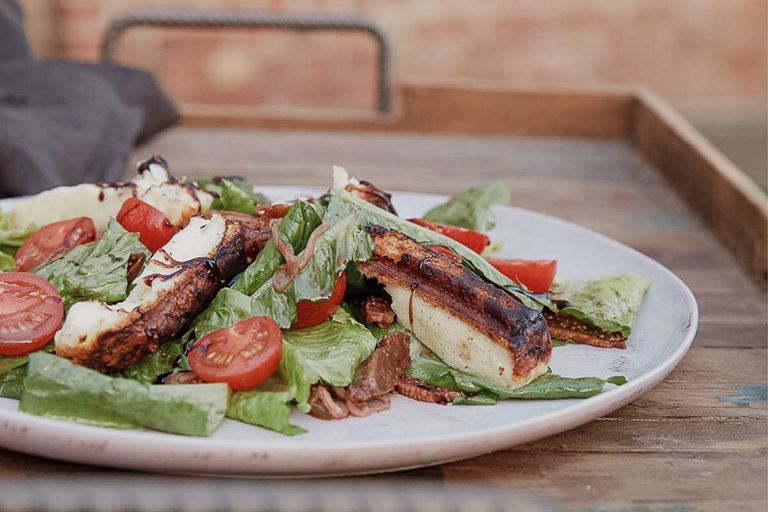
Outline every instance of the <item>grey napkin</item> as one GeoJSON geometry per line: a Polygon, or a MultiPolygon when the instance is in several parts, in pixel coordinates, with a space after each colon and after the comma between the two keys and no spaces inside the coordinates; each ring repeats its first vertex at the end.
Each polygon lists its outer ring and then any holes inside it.
{"type": "Polygon", "coordinates": [[[35,58],[24,32],[21,9],[15,0],[0,0],[0,196],[13,196],[35,193],[55,186],[88,182],[115,181],[122,176],[132,147],[144,141],[177,121],[180,115],[149,72],[107,62],[89,63],[35,58]]]}

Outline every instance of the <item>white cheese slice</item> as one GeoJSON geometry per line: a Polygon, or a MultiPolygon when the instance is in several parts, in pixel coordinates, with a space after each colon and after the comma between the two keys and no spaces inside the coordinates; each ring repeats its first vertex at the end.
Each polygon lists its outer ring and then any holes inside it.
{"type": "Polygon", "coordinates": [[[32,223],[42,226],[54,222],[84,216],[92,218],[98,233],[105,231],[109,217],[116,217],[125,200],[131,197],[137,197],[158,209],[178,227],[183,227],[194,214],[208,211],[213,201],[212,195],[202,189],[192,193],[187,186],[173,182],[167,170],[159,163],[151,163],[129,183],[111,184],[85,184],[57,187],[20,201],[13,208],[16,226],[22,228],[32,223]]]}
{"type": "Polygon", "coordinates": [[[226,220],[220,215],[214,213],[209,220],[198,216],[192,218],[187,226],[173,237],[163,248],[155,253],[135,281],[136,285],[122,303],[108,304],[93,300],[76,303],[70,309],[61,328],[56,334],[54,339],[58,353],[77,346],[90,344],[102,332],[123,327],[130,319],[131,313],[138,308],[148,313],[163,293],[173,293],[173,289],[181,280],[185,279],[184,265],[177,263],[214,255],[226,232],[226,220]],[[152,278],[157,275],[162,276],[172,276],[167,278],[152,278]]]}
{"type": "Polygon", "coordinates": [[[513,389],[524,385],[547,371],[547,364],[540,365],[524,378],[514,376],[514,359],[512,354],[482,333],[447,310],[432,305],[407,288],[388,285],[384,288],[392,299],[392,308],[397,317],[397,321],[412,332],[425,345],[452,368],[477,376],[497,385],[513,389]]]}

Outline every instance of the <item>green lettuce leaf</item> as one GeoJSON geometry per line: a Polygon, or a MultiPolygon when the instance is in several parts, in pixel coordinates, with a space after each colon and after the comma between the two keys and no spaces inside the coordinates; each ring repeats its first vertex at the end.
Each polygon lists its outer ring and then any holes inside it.
{"type": "Polygon", "coordinates": [[[148,384],[156,382],[159,377],[172,371],[176,365],[177,360],[184,354],[184,347],[180,340],[175,339],[161,344],[156,351],[145,356],[141,361],[129,368],[121,372],[120,376],[148,384]]]}
{"type": "Polygon", "coordinates": [[[14,224],[14,218],[13,213],[4,213],[0,209],[0,271],[11,271],[14,267],[14,258],[18,249],[30,235],[40,228],[35,224],[30,224],[22,229],[17,229],[14,224]]]}
{"type": "Polygon", "coordinates": [[[0,379],[0,397],[4,397],[18,399],[21,397],[24,382],[27,372],[27,364],[25,363],[14,368],[5,374],[0,379]]]}
{"type": "Polygon", "coordinates": [[[482,232],[492,229],[495,225],[495,218],[491,210],[492,206],[498,204],[509,204],[510,192],[506,183],[501,181],[490,181],[454,195],[445,203],[430,210],[423,216],[425,220],[462,227],[482,232]]]}
{"type": "Polygon", "coordinates": [[[277,292],[270,276],[250,297],[232,287],[219,292],[210,306],[194,320],[193,327],[195,336],[199,338],[211,331],[223,327],[230,327],[241,320],[253,316],[268,316],[274,319],[281,328],[287,329],[297,319],[296,304],[301,300],[316,301],[326,299],[331,295],[339,273],[344,269],[349,261],[361,261],[369,259],[372,252],[372,242],[354,214],[342,220],[318,237],[310,261],[285,290],[277,292]]]}
{"type": "Polygon", "coordinates": [[[586,321],[606,331],[613,332],[619,332],[624,336],[629,336],[645,296],[651,285],[650,281],[644,277],[629,273],[625,273],[620,275],[593,280],[577,281],[569,281],[558,277],[552,287],[552,298],[567,301],[570,305],[560,308],[560,313],[569,314],[581,320],[586,321]]]}
{"type": "Polygon", "coordinates": [[[304,412],[310,411],[308,402],[311,386],[319,382],[333,386],[345,386],[350,384],[357,368],[375,349],[377,340],[366,327],[358,322],[344,308],[339,308],[329,320],[319,325],[303,329],[284,331],[283,336],[283,356],[281,362],[281,368],[289,384],[296,387],[296,400],[298,408],[304,412]]]}
{"type": "Polygon", "coordinates": [[[108,228],[100,240],[76,247],[62,257],[46,265],[33,269],[32,272],[49,281],[61,294],[65,309],[69,309],[74,303],[85,300],[94,299],[106,302],[117,302],[126,298],[128,291],[127,275],[129,258],[132,253],[144,253],[148,259],[152,254],[138,240],[138,234],[129,232],[113,219],[109,219],[108,228]]]}
{"type": "Polygon", "coordinates": [[[15,266],[15,258],[6,252],[0,251],[0,272],[6,272],[14,270],[15,266]]]}
{"type": "Polygon", "coordinates": [[[144,427],[179,434],[198,436],[207,436],[213,433],[223,421],[230,391],[226,384],[148,385],[127,379],[110,377],[72,363],[68,360],[41,351],[30,355],[28,369],[19,404],[19,410],[32,414],[111,428],[131,428],[144,427]]]}
{"type": "MultiPolygon", "coordinates": [[[[194,337],[200,337],[219,328],[232,326],[239,321],[252,316],[252,303],[250,294],[255,292],[271,278],[276,268],[285,261],[275,245],[274,241],[270,239],[254,260],[231,287],[221,289],[210,304],[194,321],[192,327],[177,341],[172,353],[182,352],[182,356],[177,360],[176,369],[189,369],[183,345],[194,337]]],[[[296,201],[281,221],[278,230],[284,240],[291,244],[297,254],[304,249],[311,234],[321,221],[314,208],[306,202],[296,201]]],[[[150,367],[158,361],[150,354],[147,364],[150,367]]],[[[141,374],[145,369],[138,369],[136,374],[141,374]]]]}
{"type": "Polygon", "coordinates": [[[305,429],[290,423],[291,403],[296,393],[296,387],[290,387],[284,390],[272,385],[271,378],[255,390],[237,392],[232,395],[226,414],[228,418],[263,427],[287,435],[295,435],[305,433],[305,429]]]}
{"type": "Polygon", "coordinates": [[[480,276],[492,283],[505,288],[521,300],[526,306],[540,311],[546,306],[550,306],[549,301],[541,297],[534,296],[522,289],[513,281],[497,270],[480,255],[455,240],[396,216],[355,196],[344,189],[348,181],[348,176],[342,168],[336,167],[334,173],[334,183],[330,193],[331,197],[326,214],[333,223],[352,215],[357,215],[363,225],[377,224],[388,229],[395,229],[424,244],[432,244],[439,245],[449,248],[461,257],[464,264],[480,276]]]}
{"type": "MultiPolygon", "coordinates": [[[[321,223],[321,219],[311,205],[303,201],[297,201],[291,207],[281,222],[278,228],[281,238],[290,244],[294,249],[294,253],[298,254],[304,249],[311,234],[321,223]]],[[[252,294],[272,276],[276,268],[285,261],[271,238],[238,280],[233,284],[232,288],[247,295],[252,294]]]]}
{"type": "Polygon", "coordinates": [[[0,356],[0,378],[15,369],[26,364],[28,360],[28,356],[11,357],[5,356],[0,356]]]}
{"type": "MultiPolygon", "coordinates": [[[[24,380],[27,373],[27,367],[29,359],[29,354],[22,356],[0,356],[0,397],[16,398],[20,398],[24,380]]],[[[55,346],[52,341],[38,350],[44,352],[51,353],[55,351],[55,346]]]]}
{"type": "Polygon", "coordinates": [[[192,182],[197,186],[203,188],[216,195],[211,207],[211,209],[234,211],[253,215],[258,205],[268,203],[269,199],[262,194],[254,192],[252,186],[247,183],[243,178],[237,177],[222,178],[197,179],[192,182]]]}
{"type": "Polygon", "coordinates": [[[446,364],[416,339],[411,337],[411,366],[406,373],[430,384],[447,389],[478,394],[467,398],[459,397],[452,402],[457,405],[492,405],[501,399],[545,399],[586,398],[599,394],[607,383],[620,385],[626,382],[626,378],[619,376],[610,378],[606,380],[595,377],[569,378],[551,374],[542,375],[523,387],[511,389],[488,382],[481,378],[452,368],[446,364]]]}

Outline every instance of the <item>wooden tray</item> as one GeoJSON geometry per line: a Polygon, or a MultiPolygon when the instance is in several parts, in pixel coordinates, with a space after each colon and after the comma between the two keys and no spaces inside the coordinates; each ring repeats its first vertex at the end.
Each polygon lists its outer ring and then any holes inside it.
{"type": "Polygon", "coordinates": [[[765,197],[755,184],[668,104],[657,95],[644,88],[580,90],[536,90],[483,85],[440,85],[415,83],[403,85],[396,90],[396,108],[393,115],[383,116],[372,112],[275,109],[241,106],[210,106],[195,104],[182,105],[184,126],[257,128],[275,130],[323,130],[401,132],[426,134],[499,135],[535,137],[569,137],[629,140],[643,157],[654,166],[696,214],[714,233],[752,279],[765,289],[767,274],[767,255],[768,211],[765,197]]]}

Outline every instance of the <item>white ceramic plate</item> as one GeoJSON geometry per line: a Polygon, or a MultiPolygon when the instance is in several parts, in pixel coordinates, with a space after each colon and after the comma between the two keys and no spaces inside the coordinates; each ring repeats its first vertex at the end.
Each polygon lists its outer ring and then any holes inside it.
{"type": "MultiPolygon", "coordinates": [[[[574,278],[598,277],[630,271],[647,277],[653,282],[625,351],[573,345],[554,348],[551,364],[552,371],[565,377],[626,375],[630,382],[591,398],[544,401],[505,401],[493,406],[442,406],[417,402],[396,395],[390,410],[364,418],[352,418],[341,421],[322,421],[295,411],[291,420],[310,432],[292,438],[228,419],[211,438],[194,438],[143,430],[129,431],[113,430],[51,420],[18,412],[16,400],[0,398],[0,446],[36,455],[75,462],[161,472],[273,476],[322,476],[380,472],[431,465],[492,452],[568,430],[618,409],[660,382],[684,356],[694,337],[698,322],[698,310],[695,298],[683,282],[661,264],[628,247],[589,230],[549,216],[512,207],[495,208],[498,224],[490,236],[506,242],[505,256],[558,260],[558,273],[574,278]]],[[[399,192],[394,195],[396,209],[403,217],[414,217],[446,199],[440,196],[399,192]]],[[[260,189],[272,198],[288,199],[297,196],[297,188],[265,187],[260,189]]],[[[312,195],[320,190],[307,188],[300,192],[312,195]]]]}

